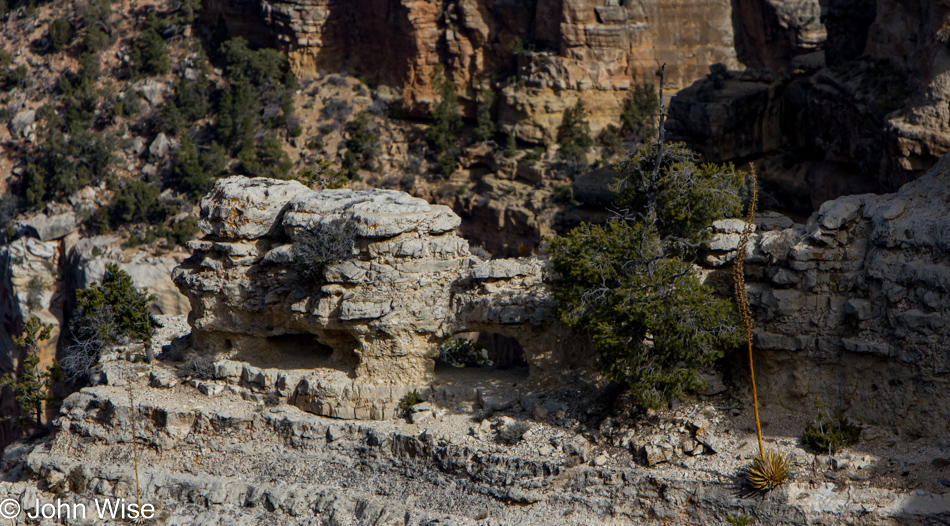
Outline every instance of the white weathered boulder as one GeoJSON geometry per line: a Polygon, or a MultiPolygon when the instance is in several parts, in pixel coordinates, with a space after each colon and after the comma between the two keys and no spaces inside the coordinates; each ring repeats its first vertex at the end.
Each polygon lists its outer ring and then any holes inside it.
{"type": "Polygon", "coordinates": [[[29,127],[34,124],[36,117],[36,111],[31,109],[32,110],[23,110],[17,113],[9,123],[8,127],[13,137],[26,137],[29,132],[29,127]]]}

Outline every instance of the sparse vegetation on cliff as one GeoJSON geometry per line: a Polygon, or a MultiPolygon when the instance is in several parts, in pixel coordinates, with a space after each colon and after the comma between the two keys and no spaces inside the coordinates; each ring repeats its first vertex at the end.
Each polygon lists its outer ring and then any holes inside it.
{"type": "Polygon", "coordinates": [[[317,225],[296,239],[293,248],[293,258],[294,266],[301,275],[309,280],[320,281],[327,266],[351,257],[357,232],[356,225],[350,221],[340,219],[317,225]]]}
{"type": "Polygon", "coordinates": [[[106,264],[106,273],[101,282],[76,292],[77,306],[70,327],[74,343],[65,349],[61,364],[69,379],[83,378],[96,368],[100,354],[105,350],[135,341],[150,342],[156,324],[149,310],[149,304],[154,298],[135,287],[130,275],[119,268],[115,263],[106,264]]]}
{"type": "MultiPolygon", "coordinates": [[[[553,265],[559,276],[554,287],[558,315],[576,331],[590,336],[598,347],[600,368],[607,377],[625,382],[634,398],[643,405],[656,407],[702,384],[699,372],[741,341],[736,310],[731,302],[716,297],[711,289],[701,283],[691,264],[700,242],[708,238],[712,221],[740,213],[743,178],[732,165],[697,164],[695,154],[679,144],[666,145],[662,135],[657,140],[626,157],[615,166],[620,174],[616,187],[621,215],[604,225],[584,224],[548,243],[553,265]]],[[[572,122],[581,122],[582,105],[570,116],[572,122]]]]}
{"type": "Polygon", "coordinates": [[[25,354],[18,371],[14,373],[7,373],[0,377],[0,386],[8,386],[12,388],[20,414],[14,421],[18,427],[28,427],[42,424],[43,412],[49,402],[55,399],[51,391],[52,386],[63,378],[60,367],[55,363],[42,371],[39,366],[40,359],[37,353],[40,343],[49,340],[53,329],[52,325],[43,323],[35,316],[31,316],[24,324],[20,337],[13,337],[13,342],[25,354]]]}
{"type": "Polygon", "coordinates": [[[563,120],[558,130],[558,141],[560,145],[558,155],[571,173],[578,173],[586,170],[588,163],[587,155],[594,143],[590,135],[590,128],[588,120],[588,114],[582,100],[578,99],[574,106],[565,111],[563,120]]]}

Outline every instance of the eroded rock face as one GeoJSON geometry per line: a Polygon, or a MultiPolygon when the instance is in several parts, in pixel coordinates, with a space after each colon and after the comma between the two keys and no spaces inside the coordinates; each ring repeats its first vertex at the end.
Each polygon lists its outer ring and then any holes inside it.
{"type": "Polygon", "coordinates": [[[451,210],[393,190],[339,190],[311,191],[297,184],[238,176],[219,181],[201,205],[201,227],[207,237],[193,243],[194,256],[174,272],[174,280],[190,301],[195,349],[244,362],[266,361],[293,347],[308,367],[329,369],[345,374],[300,383],[298,404],[320,414],[360,418],[391,417],[394,405],[409,389],[424,385],[430,378],[440,342],[459,332],[484,331],[515,338],[522,344],[535,379],[561,374],[564,368],[586,365],[589,354],[585,345],[567,345],[570,333],[554,319],[546,283],[546,266],[538,259],[481,260],[470,254],[468,243],[453,232],[461,221],[451,210]],[[326,225],[343,221],[355,227],[356,235],[350,257],[324,268],[320,279],[305,279],[293,247],[326,225]],[[347,402],[343,411],[326,402],[329,398],[347,402]],[[238,204],[252,202],[256,205],[245,213],[238,204]]]}
{"type": "Polygon", "coordinates": [[[607,124],[615,123],[632,82],[654,82],[659,64],[667,63],[666,88],[674,91],[705,75],[710,64],[721,62],[737,68],[731,5],[727,0],[700,1],[690,0],[633,2],[569,0],[423,2],[401,0],[253,0],[227,3],[215,0],[205,5],[206,17],[215,22],[222,14],[233,34],[284,48],[298,72],[345,71],[365,77],[371,84],[387,86],[404,102],[404,112],[424,114],[435,98],[430,76],[434,64],[443,64],[461,90],[468,114],[474,117],[475,93],[487,87],[486,80],[494,75],[509,76],[517,70],[519,81],[497,92],[499,124],[525,141],[553,143],[564,111],[582,99],[591,113],[591,128],[595,134],[607,124]]]}
{"type": "MultiPolygon", "coordinates": [[[[747,274],[755,324],[754,345],[761,350],[757,358],[760,400],[799,409],[817,395],[832,407],[847,410],[850,417],[866,424],[895,426],[906,433],[928,436],[943,434],[950,412],[946,371],[950,370],[950,345],[946,337],[950,324],[950,222],[945,211],[950,200],[950,157],[946,156],[930,172],[891,195],[850,195],[824,204],[805,224],[783,229],[759,227],[747,274]]],[[[710,244],[713,249],[706,262],[719,267],[734,254],[740,229],[718,223],[719,234],[710,244]]],[[[710,279],[728,294],[731,268],[710,279]]]]}
{"type": "Polygon", "coordinates": [[[748,66],[765,66],[774,69],[772,80],[749,82],[748,74],[735,73],[715,88],[706,79],[680,91],[670,104],[670,136],[703,153],[707,161],[756,161],[765,180],[771,186],[782,207],[806,214],[818,209],[823,201],[849,194],[892,192],[926,172],[950,147],[950,108],[946,103],[950,88],[950,76],[945,65],[950,59],[950,33],[945,26],[950,10],[945,2],[922,0],[912,2],[831,0],[825,2],[762,0],[739,0],[733,14],[737,24],[736,41],[740,59],[748,66]],[[827,33],[827,41],[819,48],[815,46],[821,29],[827,33]],[[819,24],[813,20],[820,3],[819,24]]]}

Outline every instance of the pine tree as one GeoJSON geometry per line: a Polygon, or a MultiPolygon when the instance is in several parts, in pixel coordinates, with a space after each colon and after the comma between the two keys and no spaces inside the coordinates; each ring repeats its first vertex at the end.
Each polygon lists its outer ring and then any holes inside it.
{"type": "Polygon", "coordinates": [[[456,93],[456,85],[445,76],[443,68],[439,64],[433,71],[431,76],[433,84],[440,98],[432,113],[433,122],[429,129],[427,134],[435,149],[442,174],[447,177],[453,173],[458,167],[458,140],[456,133],[463,123],[456,93]]]}

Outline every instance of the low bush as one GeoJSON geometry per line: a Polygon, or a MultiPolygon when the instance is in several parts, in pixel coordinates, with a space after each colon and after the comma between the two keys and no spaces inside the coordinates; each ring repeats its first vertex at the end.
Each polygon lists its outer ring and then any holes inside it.
{"type": "Polygon", "coordinates": [[[481,344],[465,338],[448,339],[439,346],[439,359],[444,362],[455,367],[468,367],[491,366],[492,362],[488,358],[487,352],[484,346],[481,344]]]}
{"type": "Polygon", "coordinates": [[[163,211],[158,200],[160,189],[155,185],[139,180],[130,180],[115,192],[114,201],[111,217],[115,220],[125,223],[145,222],[149,223],[163,220],[163,211]]]}
{"type": "Polygon", "coordinates": [[[66,46],[70,44],[75,36],[75,29],[70,22],[64,19],[55,19],[50,24],[48,30],[48,37],[52,51],[56,53],[62,52],[66,46]]]}
{"type": "Polygon", "coordinates": [[[333,264],[351,258],[357,234],[357,226],[352,222],[341,218],[330,222],[318,224],[296,239],[293,245],[293,258],[294,266],[300,275],[309,280],[321,281],[326,267],[333,264]]]}
{"type": "Polygon", "coordinates": [[[417,390],[413,390],[412,392],[406,394],[400,401],[398,407],[404,414],[409,412],[413,406],[417,405],[423,401],[421,396],[417,390]]]}
{"type": "Polygon", "coordinates": [[[816,397],[815,404],[817,414],[814,422],[807,425],[802,437],[802,444],[817,452],[832,455],[843,449],[857,444],[862,428],[852,423],[841,414],[831,417],[824,411],[822,401],[816,397]]]}
{"type": "Polygon", "coordinates": [[[154,28],[149,27],[142,31],[130,50],[130,70],[133,76],[142,76],[166,74],[170,71],[170,60],[164,40],[154,28]]]}

